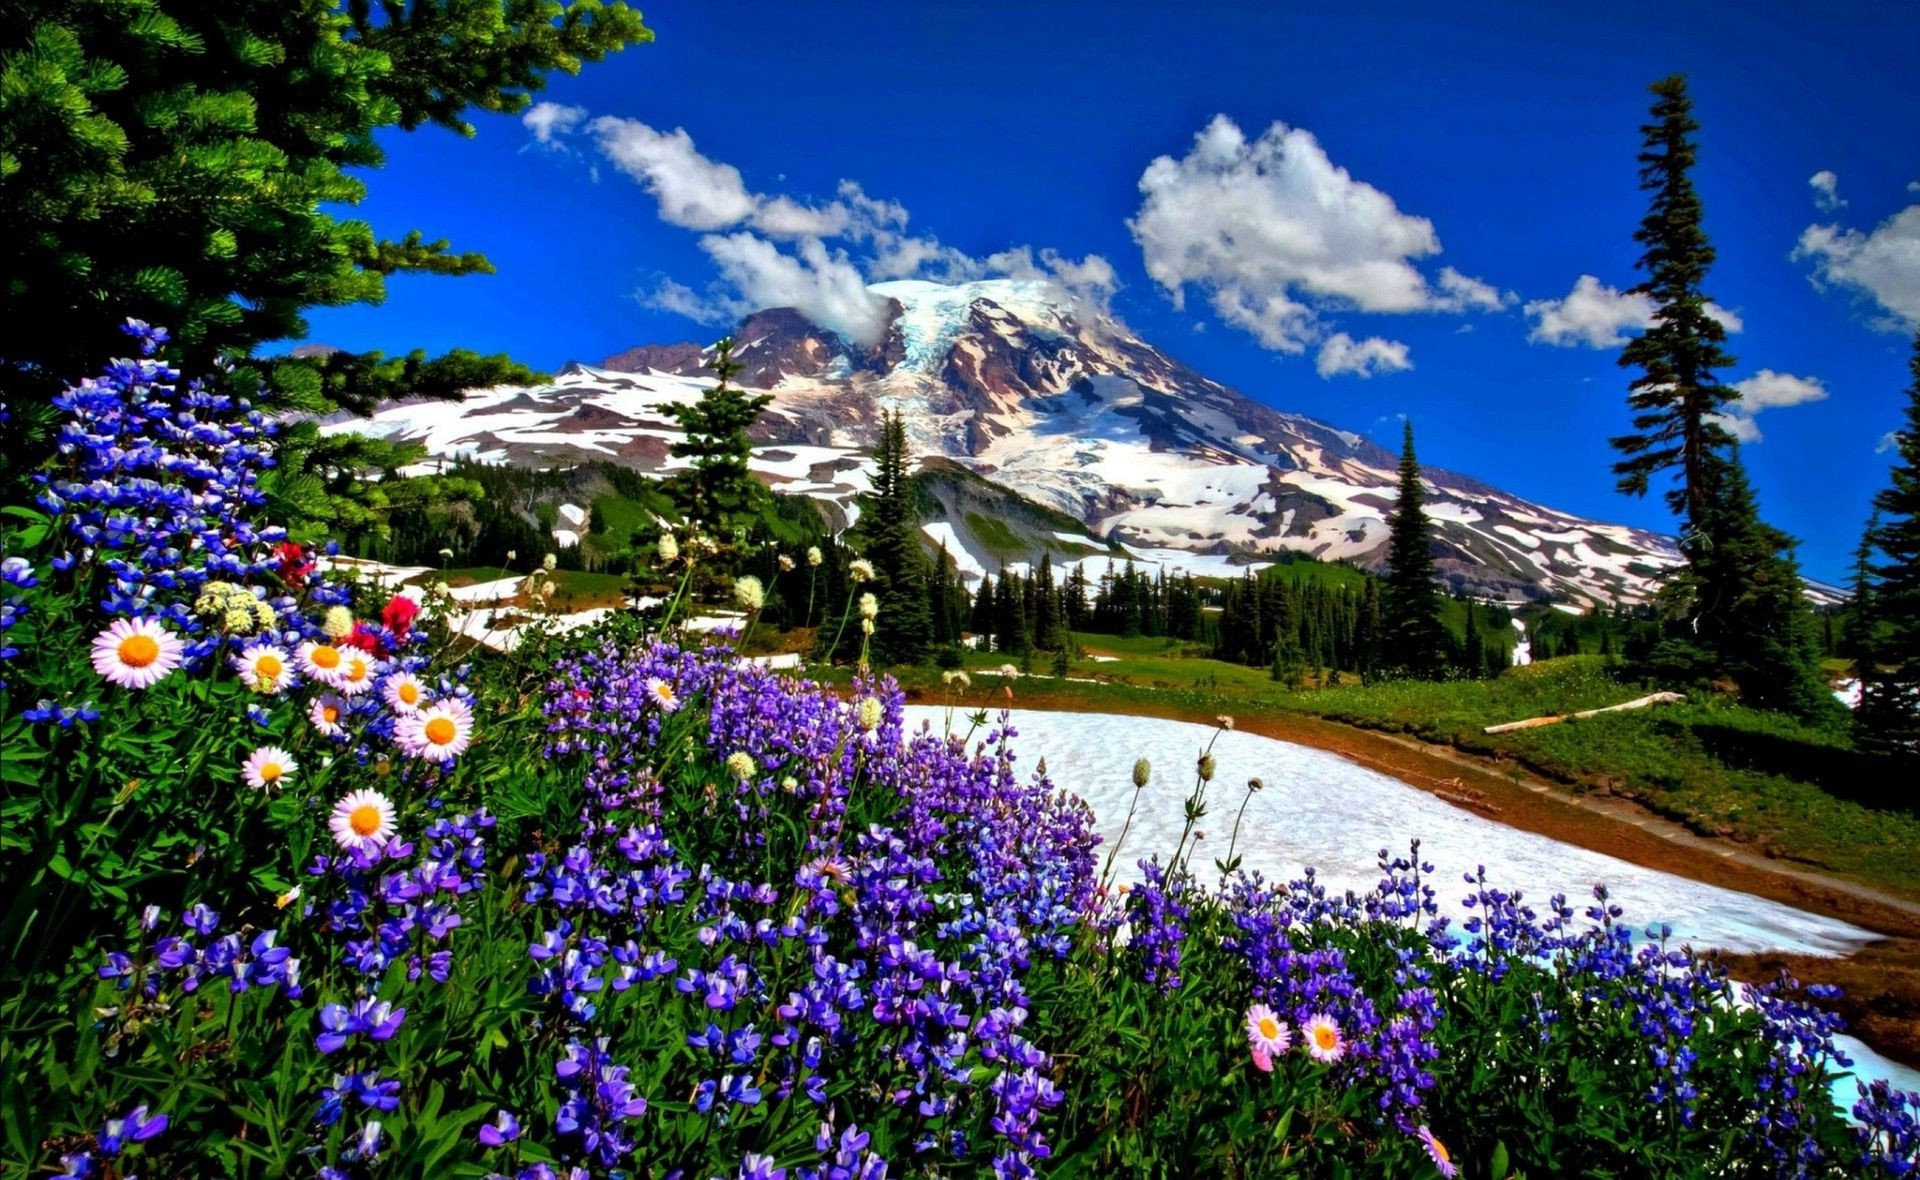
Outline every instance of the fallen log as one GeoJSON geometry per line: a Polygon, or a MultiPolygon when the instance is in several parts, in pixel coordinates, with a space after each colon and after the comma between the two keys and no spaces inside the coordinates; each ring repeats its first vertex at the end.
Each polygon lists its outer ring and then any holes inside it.
{"type": "Polygon", "coordinates": [[[1572,719],[1582,719],[1605,713],[1643,708],[1662,703],[1679,703],[1685,700],[1684,694],[1673,692],[1660,692],[1611,706],[1581,711],[1570,714],[1543,716],[1485,727],[1482,732],[1489,735],[1556,724],[1572,719]]]}

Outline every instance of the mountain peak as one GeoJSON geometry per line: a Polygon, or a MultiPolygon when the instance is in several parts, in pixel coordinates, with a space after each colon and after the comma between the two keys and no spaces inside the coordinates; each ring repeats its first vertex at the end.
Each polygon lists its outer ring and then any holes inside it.
{"type": "MultiPolygon", "coordinates": [[[[858,347],[793,308],[765,309],[746,318],[734,333],[741,385],[775,395],[756,430],[756,470],[777,488],[830,501],[846,512],[864,485],[867,457],[882,409],[903,414],[915,454],[958,464],[1043,508],[1077,520],[1098,543],[1174,565],[1214,569],[1295,551],[1372,566],[1382,561],[1397,475],[1394,456],[1361,436],[1270,407],[1180,364],[1049,280],[995,279],[961,283],[891,281],[868,288],[890,302],[886,338],[875,348],[858,347]]],[[[420,439],[436,451],[542,464],[605,457],[658,473],[677,427],[660,406],[696,397],[711,381],[708,349],[684,344],[639,346],[540,391],[490,391],[470,397],[464,423],[410,418],[406,406],[381,411],[383,434],[420,439]]],[[[1501,599],[1555,596],[1590,603],[1642,598],[1678,556],[1669,540],[1640,530],[1591,522],[1524,500],[1477,479],[1428,468],[1428,513],[1435,522],[1435,564],[1450,589],[1501,599]]],[[[972,556],[982,568],[1039,556],[983,551],[972,556]]]]}

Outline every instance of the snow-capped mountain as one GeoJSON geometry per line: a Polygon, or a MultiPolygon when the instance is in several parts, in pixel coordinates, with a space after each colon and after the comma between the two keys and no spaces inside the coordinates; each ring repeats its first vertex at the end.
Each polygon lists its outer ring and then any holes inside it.
{"type": "MultiPolygon", "coordinates": [[[[1214,572],[1289,550],[1371,564],[1382,560],[1397,473],[1397,456],[1351,432],[1271,408],[1184,366],[1047,282],[995,280],[951,285],[905,280],[871,287],[893,307],[889,335],[876,349],[855,349],[790,308],[757,312],[734,333],[741,384],[775,395],[757,430],[756,470],[777,490],[815,496],[845,512],[866,485],[866,457],[881,411],[903,412],[915,453],[941,457],[1078,525],[1041,544],[1063,557],[1113,552],[1214,572]]],[[[660,407],[696,398],[713,381],[700,346],[676,344],[633,348],[597,366],[570,365],[547,386],[473,391],[459,402],[410,402],[381,407],[372,419],[330,425],[420,441],[433,453],[539,465],[608,458],[654,473],[673,469],[666,452],[677,431],[660,407]]],[[[1519,498],[1467,476],[1430,468],[1425,473],[1441,574],[1452,586],[1498,598],[1560,596],[1580,603],[1639,598],[1659,571],[1680,559],[1670,540],[1643,530],[1592,522],[1519,498]]],[[[1008,553],[1003,529],[988,540],[964,518],[929,524],[929,535],[963,551],[963,569],[1038,558],[1038,551],[1008,553]]]]}

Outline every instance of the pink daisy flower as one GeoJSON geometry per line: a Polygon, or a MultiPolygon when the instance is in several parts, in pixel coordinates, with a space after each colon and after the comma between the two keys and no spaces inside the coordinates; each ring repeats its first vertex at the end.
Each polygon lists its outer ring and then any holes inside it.
{"type": "Polygon", "coordinates": [[[297,763],[287,751],[277,746],[264,746],[255,749],[244,762],[241,769],[243,779],[249,787],[260,790],[284,786],[298,768],[297,763]]]}
{"type": "Polygon", "coordinates": [[[180,638],[151,618],[117,620],[99,634],[92,643],[91,662],[96,672],[118,687],[137,690],[145,689],[162,680],[182,663],[184,645],[180,638]]]}
{"type": "Polygon", "coordinates": [[[345,656],[340,647],[330,643],[309,642],[301,643],[296,652],[296,658],[300,671],[310,679],[325,684],[332,685],[345,662],[345,656]]]}
{"type": "Polygon", "coordinates": [[[427,691],[418,678],[411,673],[403,671],[387,678],[382,688],[382,697],[393,711],[400,714],[411,714],[420,710],[427,703],[427,691]]]}
{"type": "Polygon", "coordinates": [[[1325,1064],[1337,1063],[1344,1055],[1346,1046],[1341,1030],[1333,1018],[1325,1014],[1315,1014],[1306,1021],[1303,1032],[1308,1053],[1315,1060],[1325,1064]]]}
{"type": "Polygon", "coordinates": [[[1444,1144],[1432,1134],[1427,1126],[1421,1125],[1417,1130],[1417,1135],[1430,1158],[1442,1176],[1450,1179],[1457,1175],[1457,1168],[1444,1144]]]}
{"type": "Polygon", "coordinates": [[[656,677],[648,680],[645,687],[649,698],[665,713],[674,713],[680,706],[680,701],[672,686],[662,679],[656,677]]]}
{"type": "Polygon", "coordinates": [[[364,789],[350,793],[337,802],[329,818],[329,827],[337,843],[345,850],[377,849],[384,846],[395,832],[395,810],[391,801],[380,792],[364,789]]]}
{"type": "Polygon", "coordinates": [[[341,649],[341,662],[332,680],[332,686],[343,695],[351,697],[372,691],[378,678],[379,666],[374,658],[356,649],[341,649]]]}
{"type": "Polygon", "coordinates": [[[1289,1025],[1266,1004],[1255,1004],[1247,1011],[1244,1024],[1250,1048],[1256,1055],[1263,1053],[1269,1057],[1284,1055],[1292,1045],[1292,1034],[1289,1025]]]}
{"type": "Polygon", "coordinates": [[[313,700],[308,709],[309,720],[316,730],[326,737],[339,737],[345,732],[345,721],[348,715],[348,704],[338,695],[328,693],[313,700]]]}
{"type": "Polygon", "coordinates": [[[292,658],[285,649],[272,644],[255,644],[245,648],[232,662],[241,679],[249,688],[266,695],[277,694],[291,684],[293,672],[292,658]]]}
{"type": "Polygon", "coordinates": [[[466,702],[458,698],[450,698],[436,703],[414,714],[400,718],[395,730],[395,738],[405,752],[413,757],[436,762],[446,762],[464,752],[470,743],[473,727],[472,713],[466,702]]]}

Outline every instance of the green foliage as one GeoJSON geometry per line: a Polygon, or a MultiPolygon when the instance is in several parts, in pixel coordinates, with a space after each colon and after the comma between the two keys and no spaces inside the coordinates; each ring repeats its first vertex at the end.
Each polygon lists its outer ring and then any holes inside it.
{"type": "Polygon", "coordinates": [[[1733,440],[1715,415],[1738,394],[1720,383],[1715,371],[1736,363],[1723,347],[1727,334],[1701,287],[1716,255],[1702,228],[1702,206],[1689,174],[1696,161],[1695,122],[1684,76],[1674,75],[1653,84],[1652,122],[1642,126],[1643,148],[1639,155],[1641,189],[1651,194],[1649,211],[1633,237],[1645,250],[1637,264],[1646,277],[1628,293],[1644,296],[1653,303],[1653,323],[1623,349],[1619,364],[1642,370],[1629,386],[1634,432],[1611,440],[1623,457],[1613,466],[1623,493],[1645,495],[1653,475],[1677,468],[1681,483],[1667,497],[1672,509],[1687,520],[1689,531],[1699,528],[1706,497],[1706,465],[1713,453],[1733,440]]]}
{"type": "Polygon", "coordinates": [[[669,478],[665,488],[684,520],[700,522],[717,542],[743,549],[754,520],[760,516],[770,494],[747,468],[753,447],[748,432],[773,397],[767,394],[749,394],[728,384],[741,366],[732,359],[733,341],[725,338],[714,347],[715,356],[708,366],[717,374],[718,382],[694,402],[666,407],[685,435],[670,447],[671,456],[691,460],[691,470],[669,478]]]}
{"type": "Polygon", "coordinates": [[[883,416],[871,494],[865,499],[859,525],[865,553],[876,569],[877,581],[873,590],[879,602],[879,615],[870,649],[872,659],[885,664],[914,663],[923,658],[935,636],[929,593],[929,576],[911,478],[904,418],[896,413],[883,416]]]}
{"type": "Polygon", "coordinates": [[[1398,494],[1389,534],[1388,568],[1381,592],[1381,656],[1384,666],[1421,679],[1437,676],[1448,662],[1449,649],[1439,616],[1441,599],[1435,586],[1432,525],[1423,512],[1424,493],[1415,451],[1412,423],[1405,423],[1398,494]]]}
{"type": "MultiPolygon", "coordinates": [[[[434,124],[471,135],[465,111],[521,111],[552,70],[571,72],[652,34],[627,4],[584,0],[422,0],[374,5],[361,0],[18,0],[0,26],[0,274],[0,394],[18,406],[48,393],[60,374],[91,371],[125,347],[117,325],[129,314],[172,328],[177,353],[192,368],[270,340],[303,337],[309,307],[380,302],[391,273],[485,273],[487,261],[411,232],[399,242],[380,241],[366,222],[339,218],[333,210],[360,203],[367,189],[357,173],[381,165],[380,129],[434,124]]],[[[338,363],[317,366],[336,391],[357,399],[338,363]]],[[[478,363],[470,354],[446,362],[455,371],[478,363]]]]}
{"type": "Polygon", "coordinates": [[[1903,425],[1894,437],[1898,458],[1886,486],[1875,497],[1876,519],[1865,538],[1855,590],[1857,604],[1870,602],[1872,627],[1885,633],[1869,646],[1865,634],[1855,662],[1862,667],[1864,695],[1861,713],[1863,736],[1875,747],[1910,760],[1920,758],[1920,337],[1917,333],[1909,366],[1913,379],[1908,388],[1903,425]]]}

